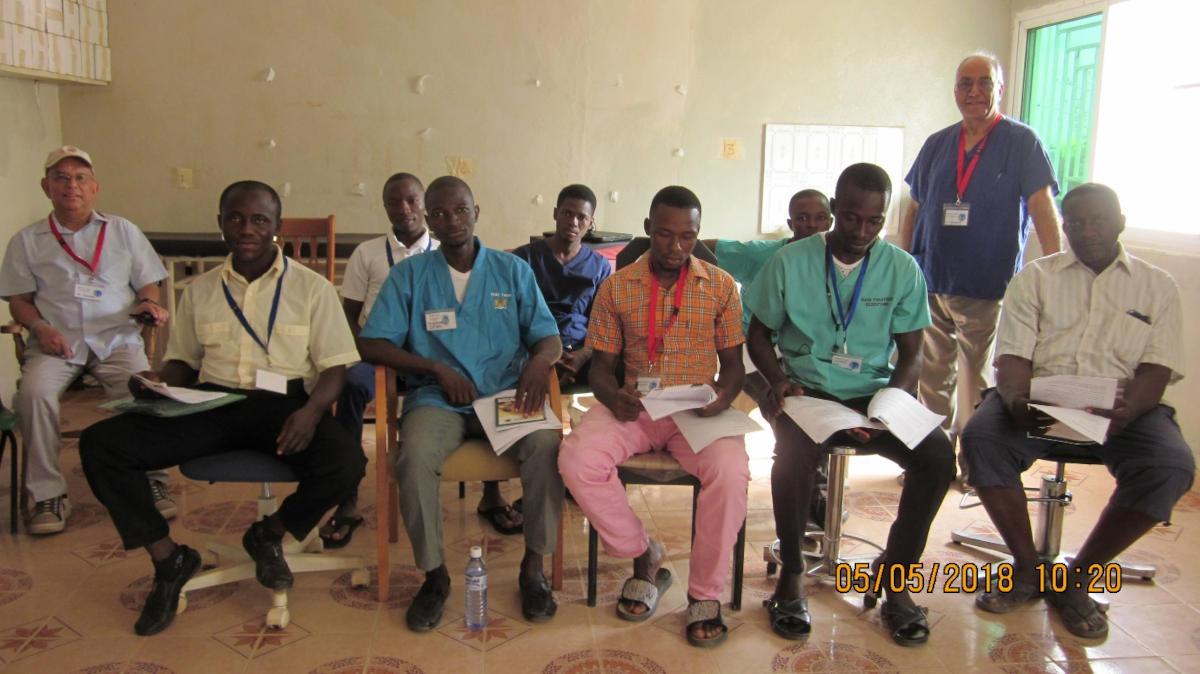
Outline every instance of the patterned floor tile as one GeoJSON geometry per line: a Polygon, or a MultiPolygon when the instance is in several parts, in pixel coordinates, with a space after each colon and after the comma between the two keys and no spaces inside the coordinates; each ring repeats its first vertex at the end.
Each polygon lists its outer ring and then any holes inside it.
{"type": "Polygon", "coordinates": [[[529,625],[521,621],[491,609],[487,626],[480,630],[469,630],[465,625],[462,613],[442,620],[442,625],[436,630],[441,634],[459,643],[480,651],[488,651],[508,643],[526,633],[531,629],[529,625]]]}
{"type": "MultiPolygon", "coordinates": [[[[56,617],[51,616],[0,630],[0,662],[12,662],[40,654],[81,638],[78,632],[56,617]]],[[[46,667],[53,667],[48,662],[46,667]]]]}
{"type": "Polygon", "coordinates": [[[283,629],[274,629],[266,626],[260,618],[248,621],[241,622],[213,635],[214,639],[246,658],[251,659],[257,658],[302,640],[311,635],[307,630],[293,622],[283,629]]]}

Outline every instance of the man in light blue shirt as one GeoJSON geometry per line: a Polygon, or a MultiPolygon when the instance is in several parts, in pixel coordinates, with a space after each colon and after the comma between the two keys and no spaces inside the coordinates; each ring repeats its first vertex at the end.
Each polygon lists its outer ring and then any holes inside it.
{"type": "MultiPolygon", "coordinates": [[[[541,409],[561,348],[559,330],[528,265],[511,254],[484,247],[474,235],[479,208],[467,183],[448,175],[431,182],[426,192],[426,221],[442,245],[440,249],[401,261],[390,273],[359,336],[358,347],[365,361],[391,366],[406,375],[408,391],[400,424],[401,454],[395,459],[401,510],[417,564],[427,575],[405,618],[410,629],[421,633],[437,627],[451,586],[443,552],[439,476],[443,462],[466,438],[485,436],[471,406],[475,399],[516,388],[516,405],[523,410],[541,409]]],[[[543,572],[543,556],[554,550],[564,488],[557,469],[558,432],[544,429],[530,433],[506,451],[520,462],[524,504],[526,549],[519,575],[524,618],[535,622],[551,619],[557,608],[543,572]]]]}
{"type": "MultiPolygon", "coordinates": [[[[110,395],[123,391],[131,373],[149,369],[138,324],[133,315],[163,326],[169,314],[159,303],[159,284],[167,272],[141,230],[126,219],[93,210],[99,190],[90,156],[78,147],[64,146],[49,153],[41,186],[54,207],[49,215],[18,232],[9,242],[0,274],[0,296],[9,302],[13,319],[30,331],[31,339],[23,358],[21,379],[14,402],[26,448],[27,489],[36,503],[26,527],[32,535],[62,532],[70,512],[66,481],[59,468],[59,396],[85,370],[101,382],[110,395]]],[[[170,519],[177,509],[168,492],[165,470],[149,474],[157,508],[170,519]]]]}

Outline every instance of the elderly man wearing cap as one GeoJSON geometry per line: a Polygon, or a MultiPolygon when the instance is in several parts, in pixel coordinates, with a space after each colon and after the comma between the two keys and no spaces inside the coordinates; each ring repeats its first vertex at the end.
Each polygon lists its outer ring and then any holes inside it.
{"type": "MultiPolygon", "coordinates": [[[[0,297],[8,301],[13,319],[27,328],[32,337],[23,361],[21,379],[14,403],[27,451],[27,488],[36,503],[26,528],[32,535],[62,532],[70,513],[66,482],[58,466],[59,432],[59,395],[85,370],[101,382],[110,394],[124,390],[130,374],[149,369],[136,316],[162,326],[169,314],[159,303],[159,283],[167,273],[142,231],[126,219],[92,210],[99,191],[90,155],[77,147],[65,146],[50,152],[40,186],[53,205],[52,213],[18,232],[9,242],[0,272],[0,297]]],[[[165,471],[148,473],[158,511],[173,518],[176,508],[168,492],[165,471]]]]}

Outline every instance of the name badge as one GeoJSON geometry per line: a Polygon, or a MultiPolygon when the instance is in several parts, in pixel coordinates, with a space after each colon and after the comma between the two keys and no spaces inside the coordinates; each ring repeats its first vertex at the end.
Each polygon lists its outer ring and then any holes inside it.
{"type": "Polygon", "coordinates": [[[969,218],[969,204],[965,203],[948,203],[943,205],[943,226],[964,227],[968,226],[969,218]]]}
{"type": "Polygon", "coordinates": [[[103,286],[97,284],[77,283],[75,286],[74,296],[79,299],[96,301],[102,299],[104,290],[103,286]]]}
{"type": "Polygon", "coordinates": [[[432,332],[456,329],[457,325],[455,311],[448,309],[446,310],[434,310],[425,312],[425,326],[427,331],[432,332]]]}
{"type": "Polygon", "coordinates": [[[832,354],[832,365],[857,373],[861,371],[863,360],[862,358],[843,354],[832,354]]]}
{"type": "Polygon", "coordinates": [[[638,376],[636,382],[636,389],[639,393],[646,394],[658,389],[661,388],[661,378],[657,377],[642,376],[638,376]]]}
{"type": "Polygon", "coordinates": [[[256,370],[256,389],[264,390],[286,395],[288,387],[287,378],[281,374],[262,369],[256,370]]]}

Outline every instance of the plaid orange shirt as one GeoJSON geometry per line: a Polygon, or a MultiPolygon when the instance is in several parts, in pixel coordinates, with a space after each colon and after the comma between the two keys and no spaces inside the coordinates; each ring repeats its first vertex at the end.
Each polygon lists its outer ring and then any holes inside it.
{"type": "Polygon", "coordinates": [[[717,351],[744,344],[741,301],[733,277],[711,264],[690,256],[680,312],[672,327],[663,335],[674,306],[675,287],[659,289],[656,314],[656,333],[662,337],[663,343],[652,372],[648,364],[648,317],[652,282],[648,253],[636,262],[610,276],[601,286],[595,298],[588,326],[587,345],[596,350],[623,355],[627,377],[642,375],[661,377],[663,386],[710,382],[718,372],[717,351]]]}

